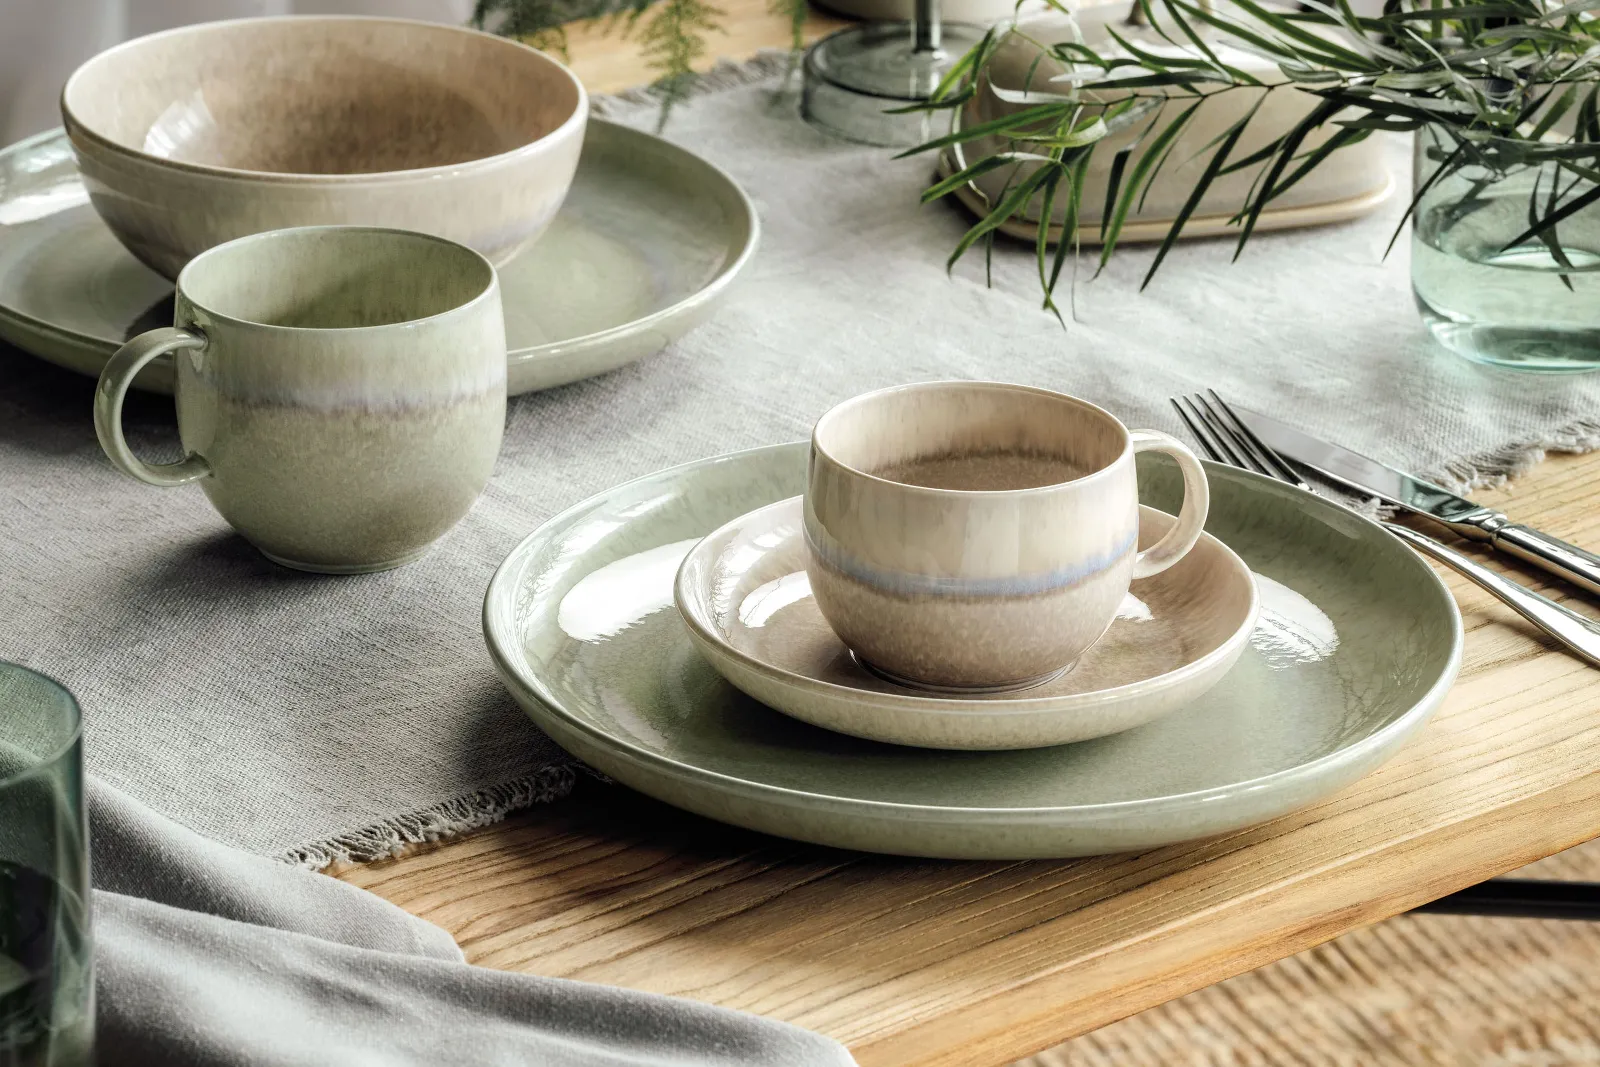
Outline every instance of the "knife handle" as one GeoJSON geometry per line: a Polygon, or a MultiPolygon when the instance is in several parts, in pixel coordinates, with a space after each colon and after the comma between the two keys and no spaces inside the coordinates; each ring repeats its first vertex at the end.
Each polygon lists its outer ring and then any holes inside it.
{"type": "Polygon", "coordinates": [[[1384,521],[1382,527],[1421,552],[1449,566],[1503,602],[1541,630],[1563,644],[1592,665],[1600,667],[1600,624],[1504,577],[1498,573],[1477,563],[1465,555],[1409,528],[1384,521]]]}
{"type": "Polygon", "coordinates": [[[1507,524],[1492,530],[1490,540],[1492,545],[1594,593],[1600,594],[1600,558],[1580,548],[1521,524],[1507,524]]]}

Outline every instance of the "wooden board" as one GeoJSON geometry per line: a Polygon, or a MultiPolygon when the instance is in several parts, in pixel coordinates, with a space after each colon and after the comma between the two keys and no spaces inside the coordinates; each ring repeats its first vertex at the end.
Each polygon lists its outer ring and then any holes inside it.
{"type": "MultiPolygon", "coordinates": [[[[616,787],[588,783],[569,801],[402,859],[346,870],[344,876],[447,928],[479,964],[677,994],[783,1018],[847,1041],[863,1064],[999,1064],[1600,834],[1600,675],[1549,645],[1498,603],[1445,573],[1461,603],[1469,636],[1462,677],[1440,714],[1394,762],[1327,802],[1271,824],[1200,844],[1084,861],[993,864],[912,861],[831,851],[772,839],[690,817],[616,787]]],[[[1514,515],[1581,544],[1600,544],[1600,456],[1552,459],[1508,494],[1514,515]]],[[[1563,599],[1570,592],[1487,554],[1484,559],[1563,599]]]]}
{"type": "MultiPolygon", "coordinates": [[[[1600,834],[1600,675],[1555,648],[1491,598],[1445,572],[1460,601],[1468,633],[1462,677],[1440,714],[1394,762],[1323,804],[1272,823],[1207,842],[1135,855],[1066,862],[947,863],[859,855],[780,841],[691,817],[613,786],[588,781],[569,799],[446,844],[339,874],[450,930],[477,964],[676,994],[765,1014],[821,1030],[847,1043],[863,1065],[999,1065],[1204,985],[1276,959],[1600,834]]],[[[1600,456],[1554,458],[1506,491],[1480,494],[1525,520],[1579,544],[1600,545],[1600,456]]],[[[597,90],[639,82],[645,74],[615,41],[574,34],[577,67],[597,90]]],[[[787,27],[757,0],[727,4],[733,56],[784,43],[787,27]]],[[[1484,553],[1484,560],[1569,603],[1572,591],[1484,553]]]]}

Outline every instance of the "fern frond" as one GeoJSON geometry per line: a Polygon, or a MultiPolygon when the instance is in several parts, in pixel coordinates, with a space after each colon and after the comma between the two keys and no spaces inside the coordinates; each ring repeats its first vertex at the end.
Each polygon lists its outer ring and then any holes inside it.
{"type": "MultiPolygon", "coordinates": [[[[648,67],[654,72],[662,103],[657,129],[664,127],[673,105],[687,98],[695,78],[695,68],[709,52],[707,36],[721,32],[722,11],[704,0],[476,0],[470,20],[472,26],[515,38],[568,59],[567,23],[577,20],[615,16],[605,28],[608,32],[621,24],[625,34],[642,24],[641,42],[648,67]]],[[[795,50],[803,45],[803,28],[806,16],[806,0],[768,0],[789,18],[795,50]]]]}
{"type": "Polygon", "coordinates": [[[661,94],[662,106],[656,130],[665,126],[673,106],[687,98],[694,82],[696,65],[707,53],[706,34],[721,32],[722,11],[703,0],[661,0],[653,8],[642,35],[643,48],[647,66],[658,74],[655,83],[661,94]]]}

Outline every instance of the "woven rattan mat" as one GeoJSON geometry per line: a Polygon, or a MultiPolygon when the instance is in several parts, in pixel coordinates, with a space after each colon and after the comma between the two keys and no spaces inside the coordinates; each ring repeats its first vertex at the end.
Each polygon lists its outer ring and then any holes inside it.
{"type": "MultiPolygon", "coordinates": [[[[1125,1019],[1018,1063],[1015,1067],[1429,1067],[1565,1067],[1600,1064],[1600,923],[1422,915],[1401,917],[1347,934],[1319,947],[1125,1019]]],[[[1526,868],[1520,876],[1600,880],[1600,840],[1570,850],[1526,868]]]]}

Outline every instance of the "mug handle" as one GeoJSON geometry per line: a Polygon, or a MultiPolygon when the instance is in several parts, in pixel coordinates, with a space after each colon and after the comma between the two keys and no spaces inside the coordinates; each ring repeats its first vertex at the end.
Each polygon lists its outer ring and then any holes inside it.
{"type": "Polygon", "coordinates": [[[1147,430],[1130,430],[1133,452],[1156,451],[1165,453],[1177,460],[1184,482],[1184,494],[1182,506],[1176,522],[1156,544],[1137,554],[1134,563],[1132,577],[1138,579],[1158,574],[1179,561],[1194,545],[1202,533],[1209,506],[1209,486],[1203,467],[1197,457],[1181,442],[1163,433],[1147,430]]]}
{"type": "Polygon", "coordinates": [[[133,454],[122,431],[121,418],[127,392],[135,375],[158,356],[172,351],[203,348],[207,342],[203,333],[179,327],[164,327],[145,332],[122,345],[103,368],[96,389],[94,401],[94,420],[97,437],[104,452],[118,469],[135,478],[156,486],[175,486],[193,481],[210,473],[209,465],[201,456],[191,453],[177,463],[147,464],[133,454]]]}

